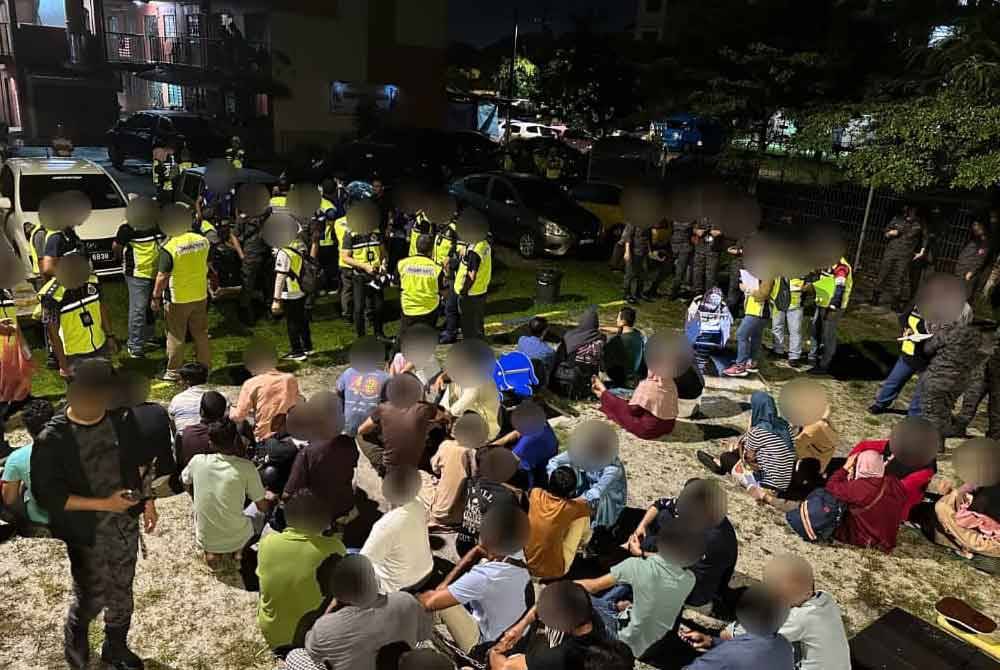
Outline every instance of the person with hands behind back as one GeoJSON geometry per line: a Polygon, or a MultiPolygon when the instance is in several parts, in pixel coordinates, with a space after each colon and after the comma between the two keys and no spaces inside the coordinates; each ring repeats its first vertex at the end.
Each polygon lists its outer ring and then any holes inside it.
{"type": "Polygon", "coordinates": [[[66,409],[55,415],[40,435],[31,457],[32,495],[49,514],[52,535],[66,543],[73,582],[73,598],[64,627],[64,652],[67,663],[75,670],[86,669],[89,655],[89,624],[104,610],[105,638],[101,652],[102,660],[117,670],[142,670],[143,661],[126,646],[133,612],[133,581],[139,545],[139,515],[143,517],[143,529],[149,534],[156,528],[158,517],[153,498],[144,499],[142,470],[151,467],[153,457],[145,448],[130,409],[111,411],[113,372],[108,360],[96,359],[79,362],[69,380],[66,409]]]}

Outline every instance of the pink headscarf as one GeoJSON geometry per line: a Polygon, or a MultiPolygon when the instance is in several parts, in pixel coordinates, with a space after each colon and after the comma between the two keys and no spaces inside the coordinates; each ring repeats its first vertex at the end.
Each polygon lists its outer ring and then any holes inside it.
{"type": "Polygon", "coordinates": [[[884,476],[885,468],[885,462],[881,453],[876,450],[870,450],[859,453],[855,465],[855,479],[872,478],[879,478],[884,476]]]}
{"type": "Polygon", "coordinates": [[[657,418],[665,421],[676,419],[678,411],[678,402],[677,389],[673,379],[662,377],[649,372],[648,377],[637,386],[628,404],[641,407],[657,418]]]}

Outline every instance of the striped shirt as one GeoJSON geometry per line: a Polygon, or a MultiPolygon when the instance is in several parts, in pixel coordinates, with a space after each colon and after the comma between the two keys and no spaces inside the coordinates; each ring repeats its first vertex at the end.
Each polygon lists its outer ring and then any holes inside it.
{"type": "Polygon", "coordinates": [[[759,485],[780,491],[786,490],[790,485],[796,462],[796,455],[780,437],[759,427],[749,429],[745,436],[745,447],[747,451],[754,453],[759,469],[756,475],[759,485]]]}

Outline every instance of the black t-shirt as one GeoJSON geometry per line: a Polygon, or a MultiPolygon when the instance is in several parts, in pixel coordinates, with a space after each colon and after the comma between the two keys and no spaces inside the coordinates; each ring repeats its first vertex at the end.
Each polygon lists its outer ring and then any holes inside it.
{"type": "Polygon", "coordinates": [[[138,432],[142,436],[146,452],[156,458],[156,476],[161,476],[173,473],[176,468],[173,455],[170,420],[167,412],[159,403],[147,402],[131,408],[138,432]]]}
{"type": "Polygon", "coordinates": [[[481,264],[482,260],[479,254],[474,251],[471,248],[467,250],[464,260],[467,267],[468,271],[473,272],[478,270],[481,264]]]}
{"type": "Polygon", "coordinates": [[[542,649],[527,654],[526,663],[528,670],[575,670],[582,667],[585,655],[589,646],[602,642],[603,638],[598,633],[596,627],[594,631],[578,637],[569,635],[565,636],[560,644],[555,647],[542,649]]]}
{"type": "Polygon", "coordinates": [[[482,518],[494,504],[514,504],[526,510],[526,497],[520,492],[516,492],[507,486],[478,478],[467,480],[466,487],[467,496],[462,525],[458,532],[457,537],[458,542],[474,544],[478,542],[482,518]]]}
{"type": "Polygon", "coordinates": [[[58,231],[49,236],[44,247],[43,257],[47,257],[60,258],[64,256],[76,253],[85,253],[81,240],[72,228],[58,231]]]}

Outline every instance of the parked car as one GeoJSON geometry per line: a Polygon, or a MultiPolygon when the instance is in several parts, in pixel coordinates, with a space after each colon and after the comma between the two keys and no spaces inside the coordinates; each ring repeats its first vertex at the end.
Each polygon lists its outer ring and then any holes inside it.
{"type": "Polygon", "coordinates": [[[604,182],[589,181],[578,184],[571,190],[572,197],[583,207],[598,217],[601,223],[601,239],[603,243],[615,243],[620,236],[623,228],[625,219],[622,204],[623,188],[615,184],[604,182]]]}
{"type": "Polygon", "coordinates": [[[597,247],[602,225],[596,216],[579,205],[561,188],[548,180],[532,175],[517,173],[490,172],[473,174],[453,182],[449,190],[461,207],[471,207],[483,213],[489,222],[491,232],[497,242],[515,246],[523,257],[529,258],[544,254],[563,256],[575,250],[584,250],[597,247]]]}
{"type": "Polygon", "coordinates": [[[4,210],[4,217],[10,217],[8,228],[24,232],[29,225],[38,222],[39,205],[50,194],[67,191],[80,191],[89,198],[92,210],[86,221],[76,229],[90,257],[96,274],[101,275],[117,274],[122,271],[121,265],[115,261],[112,252],[112,243],[125,216],[127,197],[116,180],[102,168],[89,160],[69,158],[15,158],[7,160],[0,171],[0,210],[4,210]]]}
{"type": "Polygon", "coordinates": [[[714,120],[689,114],[676,114],[661,122],[653,122],[650,126],[650,131],[654,138],[658,138],[669,152],[715,154],[722,150],[724,139],[724,132],[722,126],[714,120]]]}
{"type": "MultiPolygon", "coordinates": [[[[513,140],[531,139],[543,137],[554,138],[558,136],[558,132],[554,129],[548,126],[534,122],[515,120],[510,120],[511,129],[509,137],[513,140]]],[[[499,132],[501,140],[506,137],[506,121],[499,121],[499,132]]]]}
{"type": "Polygon", "coordinates": [[[186,143],[193,158],[200,163],[223,156],[229,143],[229,137],[217,123],[208,117],[188,112],[161,110],[147,110],[136,112],[107,132],[107,143],[109,159],[115,167],[120,169],[127,158],[151,160],[153,146],[162,141],[172,141],[179,145],[186,143]]]}
{"type": "Polygon", "coordinates": [[[582,153],[586,153],[590,151],[595,141],[595,137],[585,130],[567,129],[562,135],[560,139],[565,143],[578,151],[582,153]]]}
{"type": "MultiPolygon", "coordinates": [[[[174,191],[175,202],[194,207],[199,196],[205,191],[205,166],[200,166],[186,170],[177,177],[177,184],[174,191]]],[[[256,183],[263,184],[269,189],[279,182],[279,178],[271,173],[255,169],[243,168],[237,170],[234,182],[235,188],[248,183],[256,183]]]]}
{"type": "Polygon", "coordinates": [[[536,159],[546,158],[553,149],[562,160],[563,164],[561,172],[560,182],[574,182],[584,177],[587,166],[586,156],[572,147],[555,138],[540,137],[535,139],[519,141],[511,144],[511,151],[515,161],[515,169],[522,172],[544,176],[544,169],[536,163],[536,159]]]}

